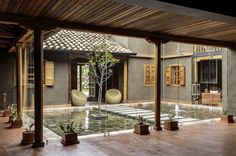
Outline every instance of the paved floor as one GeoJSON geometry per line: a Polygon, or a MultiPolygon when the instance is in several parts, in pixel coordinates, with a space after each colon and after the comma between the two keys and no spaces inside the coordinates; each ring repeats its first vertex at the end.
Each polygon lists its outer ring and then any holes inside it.
{"type": "Polygon", "coordinates": [[[96,137],[81,139],[80,138],[81,144],[65,147],[58,142],[50,142],[43,148],[33,149],[29,146],[23,146],[19,145],[23,129],[8,129],[9,125],[5,123],[9,118],[0,117],[0,156],[55,156],[102,156],[152,156],[156,155],[165,156],[236,156],[236,124],[231,124],[221,123],[219,122],[181,126],[179,131],[173,131],[173,132],[165,130],[161,131],[151,131],[151,135],[143,136],[137,135],[131,132],[117,135],[113,135],[106,137],[96,137]]]}

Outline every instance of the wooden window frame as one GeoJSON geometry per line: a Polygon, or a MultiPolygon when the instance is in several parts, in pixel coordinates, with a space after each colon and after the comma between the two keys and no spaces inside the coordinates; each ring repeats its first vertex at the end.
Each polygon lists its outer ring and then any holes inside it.
{"type": "Polygon", "coordinates": [[[155,65],[153,64],[144,64],[144,86],[155,86],[155,65]]]}
{"type": "Polygon", "coordinates": [[[173,64],[171,65],[170,65],[166,67],[165,76],[165,82],[167,86],[185,86],[185,66],[181,64],[173,64]],[[178,74],[174,76],[174,70],[176,74],[177,73],[178,74]]]}

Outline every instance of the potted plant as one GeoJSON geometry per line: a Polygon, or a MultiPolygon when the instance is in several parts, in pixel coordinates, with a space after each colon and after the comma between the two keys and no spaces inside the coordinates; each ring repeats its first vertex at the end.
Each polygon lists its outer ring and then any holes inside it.
{"type": "Polygon", "coordinates": [[[142,116],[138,116],[138,123],[134,125],[134,133],[142,135],[145,135],[150,134],[149,129],[149,125],[144,123],[144,118],[142,116]]]}
{"type": "Polygon", "coordinates": [[[10,124],[11,122],[10,128],[18,128],[22,127],[22,121],[20,117],[20,114],[16,111],[15,110],[12,114],[10,124]]]}
{"type": "Polygon", "coordinates": [[[25,130],[22,134],[22,139],[21,144],[24,145],[28,145],[33,143],[35,136],[35,131],[33,130],[32,129],[34,125],[34,123],[33,123],[27,128],[25,128],[25,130]]]}
{"type": "Polygon", "coordinates": [[[9,114],[9,118],[8,123],[11,123],[12,117],[14,112],[15,113],[17,110],[17,105],[16,104],[12,104],[8,106],[7,109],[9,109],[10,113],[9,114]]]}
{"type": "Polygon", "coordinates": [[[61,130],[64,132],[62,138],[61,143],[66,146],[69,145],[78,144],[79,142],[77,137],[77,133],[75,131],[75,127],[74,122],[73,120],[70,124],[66,125],[60,125],[61,130]]]}
{"type": "Polygon", "coordinates": [[[169,119],[164,121],[164,128],[168,130],[178,130],[179,129],[178,125],[178,121],[176,121],[174,120],[175,114],[174,113],[170,113],[168,116],[169,119]]]}
{"type": "Polygon", "coordinates": [[[234,123],[233,115],[229,114],[231,115],[229,115],[227,110],[225,109],[222,110],[221,121],[223,122],[230,123],[234,123]]]}
{"type": "Polygon", "coordinates": [[[4,111],[3,113],[3,117],[9,117],[11,112],[10,108],[10,104],[4,111]]]}

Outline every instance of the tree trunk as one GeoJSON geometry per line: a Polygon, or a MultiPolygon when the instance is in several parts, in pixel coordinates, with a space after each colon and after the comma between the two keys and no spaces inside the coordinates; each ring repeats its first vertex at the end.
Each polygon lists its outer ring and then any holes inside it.
{"type": "Polygon", "coordinates": [[[99,114],[101,114],[101,109],[102,95],[103,81],[103,74],[102,72],[101,77],[99,85],[99,89],[98,100],[98,106],[99,114]]]}

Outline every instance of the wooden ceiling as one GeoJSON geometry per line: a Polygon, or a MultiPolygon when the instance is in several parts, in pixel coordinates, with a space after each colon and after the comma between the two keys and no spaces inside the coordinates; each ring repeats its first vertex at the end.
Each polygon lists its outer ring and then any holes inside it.
{"type": "MultiPolygon", "coordinates": [[[[8,48],[14,41],[25,30],[21,27],[27,28],[40,27],[51,29],[53,29],[57,27],[106,33],[148,38],[154,38],[162,40],[171,40],[175,41],[217,45],[228,46],[228,47],[236,42],[236,23],[210,19],[203,16],[199,17],[181,14],[151,7],[140,5],[137,3],[131,3],[135,1],[126,0],[128,3],[123,0],[29,0],[0,0],[0,48],[8,48]]],[[[157,1],[151,0],[147,0],[146,3],[158,3],[157,1]]],[[[142,0],[136,0],[136,2],[140,1],[142,0]]]]}

